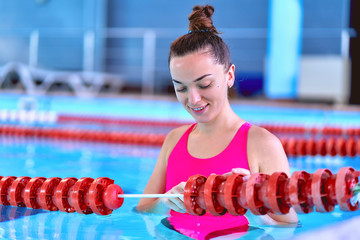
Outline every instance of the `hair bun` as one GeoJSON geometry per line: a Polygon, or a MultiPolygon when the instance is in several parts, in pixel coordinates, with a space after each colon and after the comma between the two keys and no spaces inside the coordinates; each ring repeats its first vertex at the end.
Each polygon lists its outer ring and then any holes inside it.
{"type": "Polygon", "coordinates": [[[202,9],[202,7],[197,5],[193,7],[193,11],[196,11],[202,9]]]}
{"type": "Polygon", "coordinates": [[[205,14],[208,18],[211,18],[214,12],[214,7],[209,5],[206,5],[203,9],[203,10],[205,14]]]}
{"type": "Polygon", "coordinates": [[[189,15],[188,20],[189,18],[189,32],[212,32],[218,34],[217,30],[216,29],[213,24],[213,22],[211,18],[214,12],[214,7],[210,5],[205,5],[207,6],[194,6],[193,8],[193,12],[189,15]]]}

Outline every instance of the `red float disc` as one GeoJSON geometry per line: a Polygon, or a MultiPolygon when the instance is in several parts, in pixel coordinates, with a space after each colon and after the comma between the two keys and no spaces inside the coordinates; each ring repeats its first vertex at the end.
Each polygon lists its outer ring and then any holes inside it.
{"type": "Polygon", "coordinates": [[[230,214],[233,215],[244,215],[247,211],[247,209],[242,206],[241,206],[239,197],[240,198],[245,198],[245,196],[240,196],[241,185],[244,184],[243,176],[238,174],[231,174],[227,179],[225,183],[225,188],[224,192],[225,200],[225,206],[230,214]]]}
{"type": "Polygon", "coordinates": [[[308,143],[304,140],[306,139],[298,139],[296,146],[295,145],[297,155],[299,156],[303,156],[307,154],[306,143],[308,143]]]}
{"type": "Polygon", "coordinates": [[[355,149],[356,148],[357,155],[358,154],[360,157],[360,138],[358,138],[356,145],[355,149]]]}
{"type": "Polygon", "coordinates": [[[322,132],[323,135],[328,135],[329,133],[330,132],[328,127],[323,127],[322,132]]]}
{"type": "Polygon", "coordinates": [[[346,156],[347,156],[346,145],[346,140],[343,138],[341,137],[336,139],[335,148],[337,154],[343,157],[346,156]]]}
{"type": "Polygon", "coordinates": [[[332,181],[334,181],[334,179],[330,170],[328,169],[319,169],[313,174],[311,188],[313,202],[315,206],[317,212],[330,212],[334,210],[335,203],[333,201],[331,197],[331,196],[335,195],[335,189],[332,188],[332,181]]]}
{"type": "Polygon", "coordinates": [[[347,139],[346,144],[346,152],[347,156],[354,157],[356,156],[356,151],[355,146],[356,142],[354,137],[349,137],[351,138],[347,139]]]}
{"type": "Polygon", "coordinates": [[[92,183],[89,189],[88,197],[89,201],[89,205],[92,210],[95,214],[102,215],[107,215],[111,214],[113,210],[105,206],[103,196],[103,194],[106,188],[110,185],[114,183],[114,180],[105,177],[101,177],[96,179],[95,179],[92,183]]]}
{"type": "Polygon", "coordinates": [[[57,211],[58,209],[54,203],[53,200],[54,199],[53,196],[55,194],[55,190],[59,184],[62,179],[57,177],[54,177],[50,178],[45,181],[40,189],[39,197],[40,201],[40,206],[45,210],[53,211],[57,211]]]}
{"type": "Polygon", "coordinates": [[[205,214],[206,211],[199,205],[199,201],[201,201],[200,193],[201,189],[205,183],[206,181],[206,177],[198,174],[197,175],[191,176],[186,183],[184,190],[184,204],[186,209],[189,214],[196,215],[200,215],[198,216],[205,214]]]}
{"type": "Polygon", "coordinates": [[[319,129],[315,127],[313,127],[309,129],[310,134],[315,135],[319,132],[319,129]]]}
{"type": "Polygon", "coordinates": [[[121,207],[124,201],[124,198],[119,198],[118,196],[119,194],[123,194],[121,187],[115,184],[110,184],[105,190],[103,194],[103,198],[104,204],[107,208],[115,210],[121,207]]]}
{"type": "Polygon", "coordinates": [[[336,148],[336,142],[334,138],[332,137],[328,139],[327,138],[326,145],[326,152],[332,156],[336,156],[337,155],[336,148]]]}
{"type": "Polygon", "coordinates": [[[253,214],[258,215],[263,215],[267,213],[270,209],[266,207],[263,200],[266,196],[265,197],[266,193],[263,188],[267,189],[266,188],[269,179],[269,175],[260,173],[257,173],[250,175],[246,185],[246,202],[249,208],[253,214]]]}
{"type": "Polygon", "coordinates": [[[342,167],[336,175],[335,190],[336,188],[336,198],[341,210],[344,211],[354,211],[359,209],[359,202],[358,202],[353,206],[350,202],[350,200],[353,196],[352,189],[359,181],[357,174],[353,168],[349,167],[342,167]]]}
{"type": "Polygon", "coordinates": [[[324,139],[318,139],[320,140],[316,141],[316,148],[317,154],[320,154],[322,156],[326,156],[327,154],[326,144],[326,140],[324,139]]]}
{"type": "Polygon", "coordinates": [[[3,205],[10,205],[8,193],[8,191],[13,182],[15,181],[16,177],[12,176],[7,176],[9,177],[5,177],[1,178],[0,183],[0,204],[3,205]]]}
{"type": "Polygon", "coordinates": [[[71,192],[68,191],[74,186],[77,181],[77,178],[70,177],[62,180],[60,182],[55,191],[55,204],[59,209],[60,211],[65,212],[75,212],[73,205],[69,203],[70,196],[71,192]]]}
{"type": "Polygon", "coordinates": [[[350,128],[346,129],[346,134],[350,137],[354,136],[356,131],[355,130],[354,128],[350,128]]]}
{"type": "Polygon", "coordinates": [[[25,187],[24,194],[24,202],[27,208],[39,209],[41,208],[40,204],[37,200],[38,195],[38,191],[41,186],[45,182],[46,178],[42,177],[35,177],[30,180],[25,187]]]}
{"type": "Polygon", "coordinates": [[[204,197],[205,201],[206,209],[209,212],[214,216],[223,215],[227,212],[226,211],[225,207],[221,205],[219,201],[220,195],[220,187],[221,183],[225,182],[226,178],[225,177],[221,175],[211,174],[207,179],[205,184],[204,191],[204,197]]]}
{"type": "Polygon", "coordinates": [[[312,176],[308,173],[304,171],[295,171],[290,178],[289,185],[289,194],[290,202],[294,209],[297,213],[309,213],[313,211],[313,204],[311,201],[311,187],[310,185],[312,176]]]}
{"type": "Polygon", "coordinates": [[[88,200],[87,197],[90,186],[94,180],[93,178],[89,178],[85,177],[80,179],[75,183],[73,190],[70,195],[74,206],[75,211],[81,214],[90,214],[93,212],[89,206],[88,200]]]}
{"type": "Polygon", "coordinates": [[[12,206],[23,207],[25,207],[25,205],[22,193],[27,184],[30,180],[32,178],[28,177],[24,176],[25,177],[19,177],[15,179],[10,188],[9,195],[9,201],[12,206]]]}
{"type": "Polygon", "coordinates": [[[280,172],[275,172],[270,176],[267,188],[267,201],[269,205],[269,207],[273,213],[284,214],[288,213],[290,209],[290,207],[285,199],[289,197],[287,196],[286,195],[286,184],[288,177],[286,173],[280,172]]]}
{"type": "Polygon", "coordinates": [[[312,137],[310,140],[309,138],[306,142],[306,147],[305,145],[306,150],[306,154],[308,155],[315,156],[316,154],[316,143],[314,139],[312,137]]]}
{"type": "Polygon", "coordinates": [[[297,151],[296,147],[297,143],[296,139],[292,138],[290,138],[287,143],[286,146],[286,153],[291,156],[296,156],[297,154],[296,149],[297,151]]]}
{"type": "Polygon", "coordinates": [[[338,127],[336,128],[335,128],[334,132],[336,133],[333,133],[339,136],[342,135],[344,131],[343,130],[342,128],[338,127]]]}

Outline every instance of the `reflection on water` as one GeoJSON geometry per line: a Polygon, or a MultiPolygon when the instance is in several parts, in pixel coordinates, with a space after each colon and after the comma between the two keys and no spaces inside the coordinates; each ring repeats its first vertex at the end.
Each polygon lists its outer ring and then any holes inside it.
{"type": "Polygon", "coordinates": [[[205,240],[212,239],[237,239],[241,237],[242,239],[246,237],[246,238],[251,237],[251,239],[261,239],[265,236],[269,237],[266,239],[274,239],[269,235],[267,235],[263,229],[246,225],[241,226],[222,229],[215,228],[211,229],[207,227],[200,226],[200,224],[191,226],[187,225],[188,226],[182,226],[178,224],[175,226],[173,222],[169,221],[169,218],[164,218],[161,222],[164,226],[168,228],[177,232],[181,232],[182,234],[187,236],[193,239],[205,240]]]}
{"type": "Polygon", "coordinates": [[[219,229],[214,228],[214,231],[209,231],[209,228],[204,228],[193,226],[180,226],[174,227],[169,220],[169,218],[162,215],[143,213],[138,213],[142,218],[145,223],[147,232],[155,239],[200,239],[204,240],[211,239],[217,240],[226,239],[249,239],[270,240],[275,239],[280,240],[291,239],[297,226],[271,226],[249,225],[229,228],[227,229],[219,229]],[[182,231],[182,233],[179,232],[179,227],[185,227],[189,228],[187,232],[182,231]]]}
{"type": "Polygon", "coordinates": [[[31,209],[19,207],[6,206],[0,205],[1,218],[0,233],[0,238],[3,239],[90,239],[121,239],[122,233],[122,229],[111,229],[111,231],[107,231],[108,227],[113,225],[113,219],[108,217],[103,217],[98,221],[89,221],[89,217],[85,215],[56,212],[52,212],[36,209],[31,209]]]}
{"type": "Polygon", "coordinates": [[[4,222],[17,219],[18,218],[34,215],[47,212],[41,209],[32,209],[20,207],[14,207],[10,206],[0,205],[0,222],[4,222]]]}
{"type": "Polygon", "coordinates": [[[266,239],[290,239],[294,231],[294,227],[275,226],[265,226],[253,225],[236,227],[225,229],[216,229],[210,232],[208,228],[203,229],[200,227],[186,235],[180,233],[172,226],[164,215],[140,213],[132,210],[135,202],[129,202],[125,204],[123,209],[119,209],[109,216],[85,215],[74,213],[51,212],[37,209],[32,209],[0,205],[0,239],[84,239],[88,240],[103,239],[165,239],[266,239]]]}

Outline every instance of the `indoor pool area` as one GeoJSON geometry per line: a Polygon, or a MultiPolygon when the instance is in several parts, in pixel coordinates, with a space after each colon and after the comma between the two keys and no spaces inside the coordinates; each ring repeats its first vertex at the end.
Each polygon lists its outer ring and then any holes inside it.
{"type": "MultiPolygon", "coordinates": [[[[37,97],[15,94],[2,94],[0,98],[1,141],[0,150],[1,167],[0,176],[60,178],[74,177],[78,179],[85,177],[93,178],[108,177],[123,189],[124,193],[134,194],[142,193],[156,163],[160,150],[160,144],[147,142],[137,143],[108,142],[103,140],[60,138],[50,136],[13,134],[5,131],[5,127],[39,128],[44,129],[61,129],[77,131],[83,130],[105,132],[122,132],[134,134],[164,135],[177,125],[192,123],[191,117],[175,100],[155,99],[137,99],[133,97],[84,99],[67,96],[37,97]]],[[[192,239],[164,226],[161,221],[168,215],[141,213],[134,209],[140,199],[127,198],[122,206],[108,215],[69,213],[58,211],[48,211],[8,205],[1,205],[0,238],[7,239],[192,239]]],[[[345,238],[356,239],[356,224],[359,220],[360,211],[341,211],[337,204],[334,211],[326,213],[313,212],[308,214],[298,214],[300,222],[297,227],[273,226],[250,224],[248,229],[236,234],[218,233],[214,239],[247,239],[317,239],[320,233],[330,239],[345,238]]],[[[243,103],[236,101],[232,105],[237,114],[244,117],[249,122],[259,125],[271,124],[279,126],[294,126],[310,128],[324,126],[345,129],[359,129],[360,111],[280,106],[271,106],[271,104],[243,103]],[[266,114],[266,118],[260,117],[266,114]]],[[[289,160],[291,173],[302,170],[312,173],[319,169],[328,169],[335,174],[343,167],[351,167],[360,170],[360,157],[358,153],[353,156],[341,156],[337,154],[289,156],[289,160]]],[[[310,138],[310,133],[283,133],[278,135],[310,138]]],[[[349,137],[345,132],[340,135],[314,135],[314,138],[349,137]]]]}
{"type": "Polygon", "coordinates": [[[13,240],[177,240],[185,239],[208,240],[242,239],[255,240],[358,240],[360,234],[360,0],[253,0],[249,1],[229,0],[174,1],[156,0],[32,0],[2,0],[0,4],[0,239],[13,240]]]}

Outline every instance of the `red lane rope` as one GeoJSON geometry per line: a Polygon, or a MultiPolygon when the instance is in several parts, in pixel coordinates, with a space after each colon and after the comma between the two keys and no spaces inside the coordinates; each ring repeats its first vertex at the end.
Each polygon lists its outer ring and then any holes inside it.
{"type": "MultiPolygon", "coordinates": [[[[190,122],[180,121],[169,121],[147,120],[129,119],[125,119],[105,117],[72,115],[62,114],[58,114],[57,119],[57,123],[64,123],[79,122],[96,124],[107,125],[129,125],[142,126],[165,127],[176,127],[187,124],[191,124],[190,122]]],[[[360,136],[360,128],[346,128],[326,126],[322,127],[306,127],[293,125],[277,124],[259,124],[259,126],[263,127],[272,132],[276,134],[305,134],[316,135],[320,134],[325,135],[340,136],[344,135],[349,136],[360,136]]]]}
{"type": "MultiPolygon", "coordinates": [[[[337,174],[333,174],[329,169],[319,169],[312,174],[305,171],[296,171],[289,177],[286,173],[276,172],[270,175],[262,173],[254,173],[247,178],[239,174],[233,174],[227,177],[220,175],[212,174],[207,177],[199,174],[191,176],[186,182],[183,195],[186,211],[193,215],[202,215],[208,212],[215,216],[222,215],[227,212],[232,215],[244,215],[248,209],[255,215],[263,215],[269,212],[277,214],[287,214],[292,206],[297,213],[310,213],[314,211],[321,212],[332,212],[337,204],[342,211],[355,211],[359,209],[358,200],[354,200],[358,193],[354,190],[358,185],[360,172],[351,167],[342,167],[337,174]]],[[[0,176],[0,204],[52,211],[59,211],[71,213],[75,211],[80,214],[89,214],[108,215],[123,205],[124,197],[122,188],[115,184],[113,180],[106,177],[93,178],[85,177],[79,179],[72,177],[62,179],[57,177],[48,178],[42,177],[29,178],[31,177],[0,176]]]]}
{"type": "MultiPolygon", "coordinates": [[[[0,121],[21,122],[27,122],[31,123],[35,122],[42,123],[84,123],[106,125],[125,125],[159,127],[168,127],[172,128],[187,124],[191,124],[191,122],[183,121],[171,121],[151,120],[129,119],[119,118],[107,116],[108,117],[103,117],[87,115],[65,114],[60,114],[53,112],[18,111],[0,110],[0,121]]],[[[316,127],[305,127],[300,125],[278,124],[263,124],[259,123],[258,125],[265,128],[275,134],[287,135],[290,134],[299,135],[303,134],[310,135],[338,136],[355,137],[360,137],[360,127],[336,127],[332,126],[316,127]]]]}
{"type": "Polygon", "coordinates": [[[64,129],[45,127],[26,127],[10,125],[0,125],[0,134],[5,136],[34,137],[40,137],[67,140],[84,141],[97,142],[118,143],[125,144],[146,145],[150,145],[161,146],[166,136],[165,134],[153,134],[137,133],[133,133],[110,131],[103,131],[72,129],[64,129]]]}
{"type": "Polygon", "coordinates": [[[335,127],[325,126],[321,128],[313,127],[308,127],[310,128],[299,126],[292,125],[272,124],[260,124],[261,127],[265,128],[269,131],[278,134],[302,134],[315,135],[336,136],[344,136],[353,137],[360,136],[360,128],[347,128],[335,127]]]}
{"type": "Polygon", "coordinates": [[[193,215],[202,215],[209,211],[212,215],[222,215],[228,212],[233,215],[241,215],[245,214],[248,208],[254,215],[263,215],[269,212],[277,214],[285,214],[289,212],[291,205],[297,213],[309,213],[314,211],[314,207],[316,212],[332,212],[337,203],[342,211],[354,211],[359,209],[359,203],[352,204],[353,190],[359,180],[359,172],[350,167],[342,167],[337,174],[333,174],[329,169],[319,169],[313,174],[302,171],[296,171],[289,177],[284,172],[276,172],[270,175],[262,173],[251,174],[247,180],[241,175],[237,174],[233,174],[228,177],[220,175],[212,174],[208,177],[199,174],[190,177],[185,186],[184,193],[184,202],[187,212],[193,215]]]}
{"type": "MultiPolygon", "coordinates": [[[[0,134],[7,136],[32,137],[59,139],[65,140],[97,142],[145,145],[161,146],[165,139],[166,134],[154,134],[112,131],[102,131],[79,129],[64,129],[45,127],[28,127],[9,125],[0,125],[0,134]]],[[[340,137],[321,138],[317,139],[313,138],[308,139],[302,138],[288,138],[279,136],[286,154],[290,156],[319,155],[323,156],[328,155],[335,156],[335,155],[355,157],[356,155],[360,155],[360,138],[357,139],[353,137],[348,138],[340,137]]]]}
{"type": "Polygon", "coordinates": [[[343,156],[355,157],[356,155],[360,155],[360,139],[356,139],[353,137],[346,139],[342,137],[336,138],[332,137],[327,139],[325,138],[316,139],[312,138],[308,139],[300,138],[280,138],[282,144],[285,151],[288,156],[302,156],[309,155],[313,156],[318,155],[324,156],[328,155],[333,156],[339,155],[345,157],[343,156]]]}

